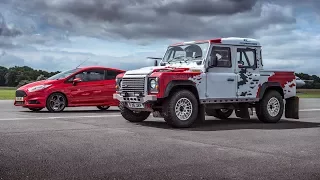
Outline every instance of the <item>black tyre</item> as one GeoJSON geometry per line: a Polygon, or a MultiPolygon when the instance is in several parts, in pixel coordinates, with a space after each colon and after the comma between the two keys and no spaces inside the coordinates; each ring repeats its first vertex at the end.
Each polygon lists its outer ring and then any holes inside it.
{"type": "Polygon", "coordinates": [[[120,103],[119,106],[119,107],[121,114],[127,121],[132,122],[141,122],[147,119],[149,116],[151,112],[144,111],[138,112],[140,111],[136,112],[132,111],[126,107],[125,107],[124,103],[120,103]]]}
{"type": "Polygon", "coordinates": [[[30,110],[34,112],[37,112],[42,110],[44,108],[27,108],[30,110]]]}
{"type": "Polygon", "coordinates": [[[180,90],[175,92],[168,98],[163,107],[163,112],[164,118],[167,123],[173,127],[178,128],[186,128],[192,126],[192,124],[196,122],[199,108],[198,102],[196,96],[191,92],[187,90],[180,90]]]}
{"type": "Polygon", "coordinates": [[[64,94],[60,93],[53,93],[47,98],[46,107],[50,112],[60,112],[64,110],[67,105],[67,100],[64,94]]]}
{"type": "Polygon", "coordinates": [[[110,108],[110,106],[98,106],[96,107],[100,110],[106,110],[110,108]]]}
{"type": "Polygon", "coordinates": [[[233,109],[206,109],[206,113],[208,116],[212,116],[220,119],[227,119],[232,115],[233,111],[233,109]]]}
{"type": "Polygon", "coordinates": [[[283,99],[280,93],[274,90],[271,90],[266,93],[263,98],[256,106],[256,113],[259,120],[265,123],[275,123],[279,121],[283,115],[284,108],[284,104],[283,99]]]}

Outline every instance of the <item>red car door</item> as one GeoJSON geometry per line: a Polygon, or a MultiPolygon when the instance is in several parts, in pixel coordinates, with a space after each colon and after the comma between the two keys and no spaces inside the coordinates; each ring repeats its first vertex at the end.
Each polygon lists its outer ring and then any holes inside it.
{"type": "Polygon", "coordinates": [[[118,104],[117,100],[113,99],[113,94],[114,94],[116,90],[115,85],[116,87],[116,81],[115,79],[118,74],[122,73],[121,71],[111,70],[113,69],[109,69],[105,70],[105,81],[104,96],[105,103],[109,105],[116,105],[118,104]]]}
{"type": "Polygon", "coordinates": [[[75,78],[80,78],[81,82],[78,83],[73,86],[69,87],[69,92],[72,97],[72,104],[79,105],[96,105],[101,104],[103,103],[104,77],[104,70],[98,69],[89,69],[91,70],[86,70],[79,73],[75,75],[75,78]]]}

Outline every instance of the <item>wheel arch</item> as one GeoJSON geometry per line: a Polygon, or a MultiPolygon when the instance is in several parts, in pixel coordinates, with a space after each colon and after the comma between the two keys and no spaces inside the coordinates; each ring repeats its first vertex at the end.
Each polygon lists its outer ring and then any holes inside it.
{"type": "Polygon", "coordinates": [[[274,90],[280,93],[283,99],[284,97],[284,93],[283,89],[280,84],[279,82],[266,82],[260,87],[259,98],[261,100],[263,98],[266,93],[272,90],[274,90]]]}
{"type": "Polygon", "coordinates": [[[164,94],[164,98],[166,98],[170,96],[173,93],[180,89],[186,89],[192,92],[196,97],[199,102],[199,96],[198,91],[196,87],[195,83],[189,80],[174,80],[169,83],[168,84],[165,90],[164,94]]]}

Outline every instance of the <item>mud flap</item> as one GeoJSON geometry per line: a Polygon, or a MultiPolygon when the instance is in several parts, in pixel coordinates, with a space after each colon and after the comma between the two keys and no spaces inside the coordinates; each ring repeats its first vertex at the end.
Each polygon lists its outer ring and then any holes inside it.
{"type": "Polygon", "coordinates": [[[205,106],[201,104],[200,104],[198,108],[198,114],[196,122],[196,124],[200,124],[204,122],[205,120],[205,106]]]}
{"type": "Polygon", "coordinates": [[[286,99],[285,108],[285,118],[298,119],[299,119],[299,97],[293,96],[295,97],[293,97],[286,99]]]}
{"type": "Polygon", "coordinates": [[[235,109],[235,113],[237,117],[246,119],[250,119],[250,115],[249,108],[248,104],[241,104],[239,108],[237,109],[235,109]]]}

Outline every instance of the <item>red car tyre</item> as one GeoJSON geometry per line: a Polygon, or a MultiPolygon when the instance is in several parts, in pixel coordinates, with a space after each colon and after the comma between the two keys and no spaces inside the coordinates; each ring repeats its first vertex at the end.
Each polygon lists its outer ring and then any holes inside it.
{"type": "Polygon", "coordinates": [[[47,99],[47,106],[46,104],[47,109],[51,112],[60,112],[64,110],[67,105],[67,100],[64,94],[60,93],[52,93],[47,99]]]}

